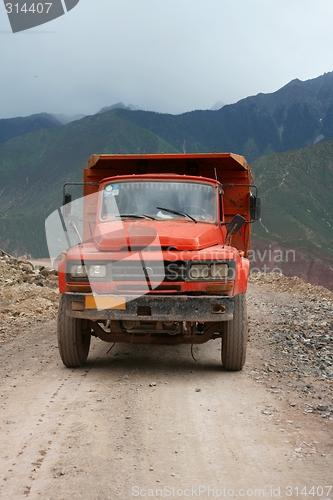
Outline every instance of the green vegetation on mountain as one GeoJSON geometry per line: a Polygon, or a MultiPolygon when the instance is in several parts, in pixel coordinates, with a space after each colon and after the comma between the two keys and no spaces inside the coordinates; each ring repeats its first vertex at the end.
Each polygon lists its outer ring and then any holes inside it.
{"type": "Polygon", "coordinates": [[[122,119],[113,114],[99,114],[68,124],[67,126],[41,130],[18,137],[0,145],[0,247],[15,255],[26,253],[36,257],[47,256],[47,250],[44,229],[45,218],[62,204],[62,187],[65,182],[82,181],[82,171],[90,155],[94,153],[144,153],[162,152],[169,153],[178,151],[154,134],[122,119]]]}
{"type": "Polygon", "coordinates": [[[26,117],[19,117],[7,119],[0,119],[0,144],[5,142],[9,140],[14,137],[22,136],[30,132],[35,131],[46,128],[52,128],[62,126],[62,123],[53,116],[49,114],[45,113],[40,113],[42,114],[37,114],[26,117]]]}
{"type": "Polygon", "coordinates": [[[254,224],[254,236],[268,243],[278,244],[285,248],[294,249],[308,257],[315,257],[333,264],[333,140],[319,144],[298,150],[261,158],[252,164],[256,182],[260,190],[262,205],[262,220],[260,224],[254,224]]]}

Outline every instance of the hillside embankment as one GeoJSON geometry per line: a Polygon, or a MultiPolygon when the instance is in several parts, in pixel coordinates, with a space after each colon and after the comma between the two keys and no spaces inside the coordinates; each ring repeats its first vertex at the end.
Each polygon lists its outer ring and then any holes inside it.
{"type": "Polygon", "coordinates": [[[0,252],[0,404],[2,411],[0,430],[2,449],[0,460],[0,498],[96,500],[141,497],[197,497],[294,498],[304,497],[333,499],[333,356],[333,293],[323,288],[309,285],[298,278],[287,278],[278,274],[252,274],[248,294],[248,311],[250,326],[247,361],[242,372],[226,372],[221,369],[219,340],[193,347],[194,361],[189,347],[135,346],[117,344],[110,350],[110,345],[93,338],[88,362],[82,369],[66,369],[62,364],[57,350],[56,325],[58,294],[55,272],[39,264],[35,265],[0,252]]]}

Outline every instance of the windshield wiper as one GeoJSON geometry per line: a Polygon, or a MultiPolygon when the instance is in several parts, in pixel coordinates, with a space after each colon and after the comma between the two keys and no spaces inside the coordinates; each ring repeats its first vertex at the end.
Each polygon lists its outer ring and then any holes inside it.
{"type": "Polygon", "coordinates": [[[160,210],[161,210],[177,215],[185,217],[187,217],[193,221],[193,222],[197,223],[197,220],[188,214],[184,212],[180,212],[176,211],[166,208],[157,206],[156,208],[160,210]]]}
{"type": "Polygon", "coordinates": [[[144,219],[156,220],[155,218],[144,214],[139,214],[141,215],[135,214],[118,214],[120,215],[115,215],[115,217],[126,218],[144,219]]]}

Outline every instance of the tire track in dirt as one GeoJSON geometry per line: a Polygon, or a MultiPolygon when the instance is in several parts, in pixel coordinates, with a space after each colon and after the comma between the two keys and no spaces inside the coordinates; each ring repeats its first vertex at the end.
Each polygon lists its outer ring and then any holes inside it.
{"type": "MultiPolygon", "coordinates": [[[[78,376],[75,370],[54,371],[55,358],[40,351],[43,346],[49,348],[49,340],[38,345],[39,355],[30,359],[30,364],[24,357],[22,364],[7,374],[7,384],[3,384],[1,389],[2,415],[0,423],[2,438],[2,446],[7,452],[0,461],[0,468],[3,480],[0,484],[0,498],[19,498],[23,495],[29,497],[33,484],[40,472],[47,457],[52,451],[52,447],[59,438],[70,401],[80,389],[81,385],[89,372],[88,368],[78,376]],[[59,377],[60,373],[65,376],[59,377]]],[[[54,356],[59,355],[54,348],[54,356]]]]}

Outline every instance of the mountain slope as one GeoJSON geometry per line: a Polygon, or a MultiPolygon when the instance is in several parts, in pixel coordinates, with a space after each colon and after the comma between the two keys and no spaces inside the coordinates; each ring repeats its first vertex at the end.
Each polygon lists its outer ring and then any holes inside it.
{"type": "Polygon", "coordinates": [[[322,284],[333,291],[333,140],[298,150],[270,156],[259,159],[252,165],[256,182],[260,190],[262,202],[262,220],[260,224],[255,224],[253,228],[255,247],[253,266],[262,268],[265,263],[271,271],[274,267],[281,268],[286,275],[297,275],[314,284],[322,284]],[[267,258],[271,249],[271,259],[267,258]],[[262,258],[266,249],[266,258],[262,258]]]}
{"type": "Polygon", "coordinates": [[[107,153],[176,152],[174,148],[155,135],[115,116],[101,114],[88,117],[56,129],[42,130],[19,137],[0,145],[0,247],[15,255],[26,253],[39,257],[47,255],[44,227],[44,219],[62,203],[62,187],[65,182],[81,181],[83,169],[90,155],[94,153],[107,153]]]}
{"type": "Polygon", "coordinates": [[[4,143],[14,137],[25,135],[27,133],[35,131],[46,128],[46,129],[51,128],[62,126],[62,123],[58,120],[52,115],[45,113],[36,114],[26,117],[19,117],[7,119],[0,119],[0,143],[4,143]]]}
{"type": "Polygon", "coordinates": [[[303,82],[295,80],[276,92],[269,94],[260,94],[241,100],[235,104],[227,105],[216,111],[195,111],[178,115],[172,115],[141,111],[132,112],[125,109],[116,109],[117,115],[157,134],[178,149],[189,152],[222,151],[235,151],[245,156],[251,162],[261,156],[307,146],[323,140],[333,139],[333,71],[314,79],[303,82]]]}
{"type": "Polygon", "coordinates": [[[305,252],[310,244],[320,252],[324,249],[328,256],[333,257],[333,147],[333,140],[298,150],[270,156],[259,159],[252,165],[256,181],[261,193],[263,216],[261,225],[256,226],[255,233],[262,238],[292,247],[302,248],[305,252]]]}

